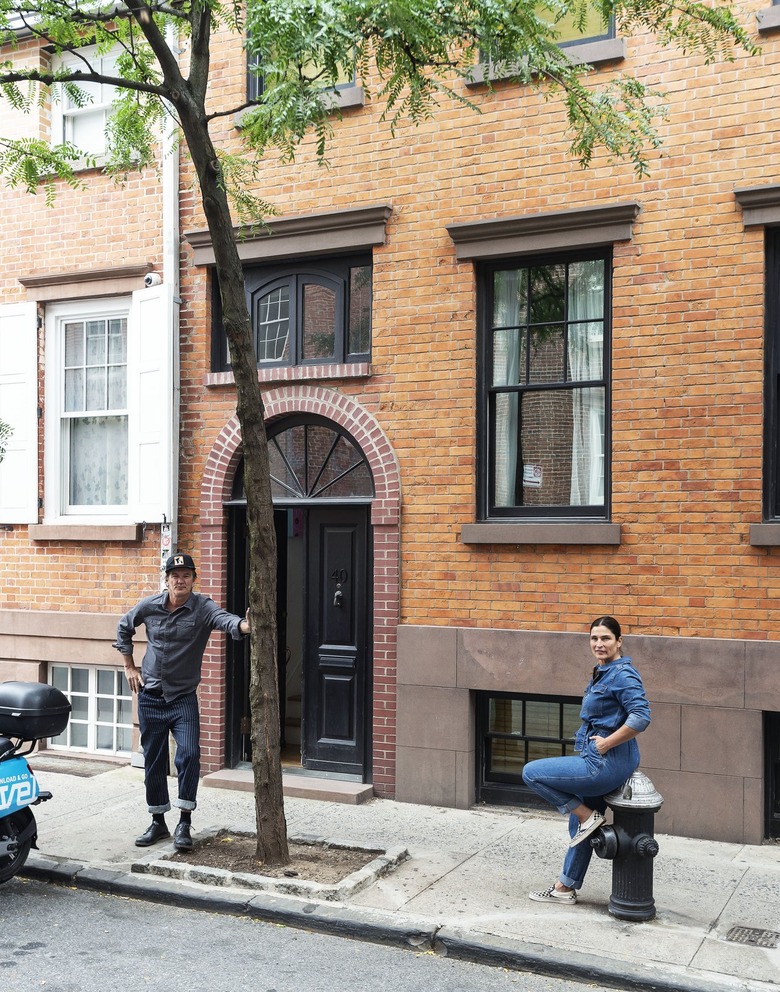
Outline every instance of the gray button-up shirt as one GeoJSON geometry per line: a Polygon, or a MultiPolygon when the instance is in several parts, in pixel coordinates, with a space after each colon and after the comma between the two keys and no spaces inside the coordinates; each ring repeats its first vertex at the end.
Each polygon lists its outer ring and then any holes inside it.
{"type": "Polygon", "coordinates": [[[147,646],[141,668],[144,684],[150,688],[160,686],[167,702],[196,689],[201,679],[202,657],[212,630],[220,630],[230,634],[237,641],[243,637],[239,628],[243,618],[223,610],[208,596],[193,592],[184,604],[171,612],[167,609],[168,591],[141,600],[120,619],[117,629],[117,639],[113,645],[122,655],[133,655],[133,636],[140,623],[146,626],[147,646]]]}

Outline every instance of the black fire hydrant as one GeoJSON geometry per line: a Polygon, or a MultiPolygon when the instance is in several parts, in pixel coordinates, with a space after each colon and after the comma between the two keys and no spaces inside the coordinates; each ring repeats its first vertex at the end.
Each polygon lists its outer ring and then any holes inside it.
{"type": "Polygon", "coordinates": [[[647,776],[637,769],[621,788],[606,796],[605,801],[613,811],[613,824],[601,828],[592,836],[590,843],[597,856],[613,862],[612,891],[608,906],[609,913],[619,919],[635,921],[651,920],[656,915],[653,894],[653,860],[660,849],[654,835],[654,816],[664,801],[647,776]]]}

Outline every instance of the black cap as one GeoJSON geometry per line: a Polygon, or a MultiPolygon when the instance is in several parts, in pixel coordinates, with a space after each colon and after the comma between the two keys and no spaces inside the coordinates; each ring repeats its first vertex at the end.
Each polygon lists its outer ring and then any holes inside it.
{"type": "Polygon", "coordinates": [[[172,555],[166,560],[165,569],[166,574],[175,569],[181,568],[196,571],[194,562],[191,556],[187,554],[176,553],[172,555]]]}

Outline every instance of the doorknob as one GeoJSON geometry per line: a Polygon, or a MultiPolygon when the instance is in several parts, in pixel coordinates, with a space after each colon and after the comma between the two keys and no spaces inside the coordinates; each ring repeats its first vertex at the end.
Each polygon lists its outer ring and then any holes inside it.
{"type": "Polygon", "coordinates": [[[334,595],[333,606],[336,607],[341,607],[343,604],[343,594],[341,589],[337,588],[334,595]]]}

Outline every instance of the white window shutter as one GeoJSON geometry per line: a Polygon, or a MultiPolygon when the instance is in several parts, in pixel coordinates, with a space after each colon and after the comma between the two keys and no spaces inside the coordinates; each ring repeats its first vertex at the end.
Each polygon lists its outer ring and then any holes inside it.
{"type": "Polygon", "coordinates": [[[26,303],[0,305],[0,419],[12,427],[12,433],[6,444],[5,456],[0,465],[0,523],[17,524],[38,522],[38,482],[37,349],[36,304],[26,303]]]}
{"type": "Polygon", "coordinates": [[[174,323],[172,294],[168,285],[164,284],[134,292],[132,296],[128,342],[129,495],[129,513],[134,522],[161,522],[172,518],[172,467],[174,407],[174,323]]]}

